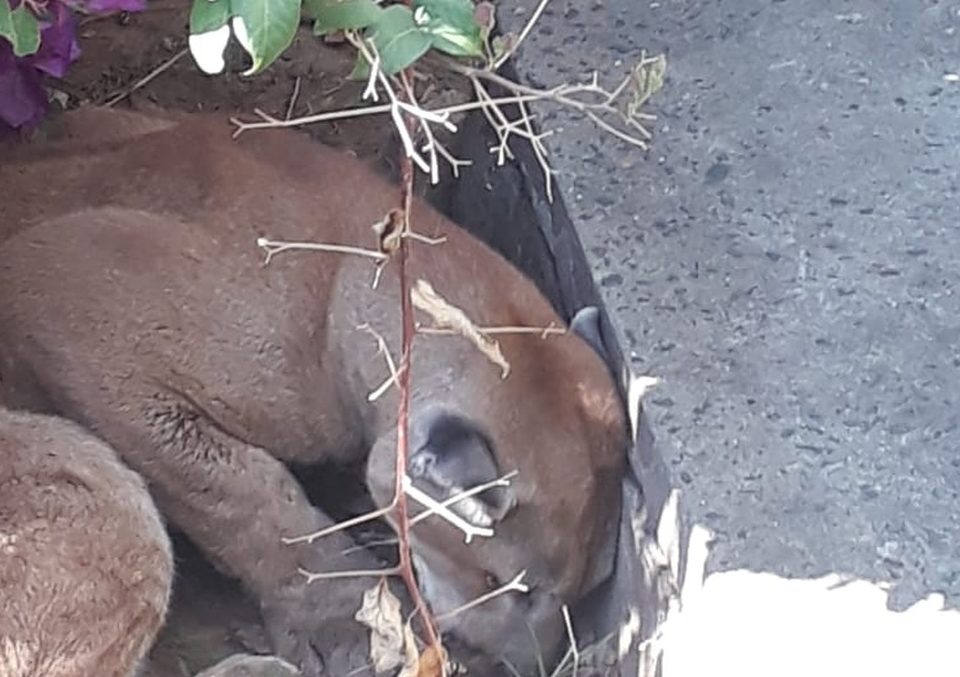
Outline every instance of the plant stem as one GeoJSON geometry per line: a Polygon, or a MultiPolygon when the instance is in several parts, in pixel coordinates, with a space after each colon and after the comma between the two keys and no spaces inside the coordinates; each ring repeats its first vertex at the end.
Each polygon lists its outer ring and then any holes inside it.
{"type": "MultiPolygon", "coordinates": [[[[397,380],[399,394],[395,483],[395,502],[394,515],[398,537],[399,571],[423,624],[428,645],[436,650],[438,656],[443,657],[442,646],[436,624],[421,595],[413,570],[409,537],[410,527],[407,498],[403,485],[409,451],[409,423],[413,341],[416,333],[407,268],[410,238],[401,237],[396,259],[401,300],[402,342],[402,358],[397,380]]],[[[405,152],[401,158],[401,201],[404,218],[403,227],[405,233],[411,230],[411,210],[413,198],[414,167],[411,158],[405,152]]],[[[410,134],[414,133],[416,120],[411,114],[404,114],[404,121],[410,134]]],[[[411,89],[407,85],[406,91],[412,105],[411,89]]],[[[400,75],[407,84],[406,72],[400,75]]]]}

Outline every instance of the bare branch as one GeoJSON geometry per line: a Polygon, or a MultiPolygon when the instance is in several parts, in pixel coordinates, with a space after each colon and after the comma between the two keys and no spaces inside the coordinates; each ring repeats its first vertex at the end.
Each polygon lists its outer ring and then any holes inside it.
{"type": "MultiPolygon", "coordinates": [[[[400,297],[402,352],[402,365],[398,376],[399,400],[397,407],[397,428],[394,497],[394,528],[397,534],[400,575],[411,597],[414,608],[413,615],[419,615],[425,632],[428,646],[427,652],[436,656],[439,662],[441,677],[446,675],[446,655],[436,621],[421,593],[413,568],[408,507],[404,485],[409,454],[409,440],[413,343],[416,335],[408,269],[408,238],[401,238],[396,259],[400,297]]],[[[403,218],[403,233],[411,230],[411,218],[414,193],[414,173],[412,157],[401,157],[401,203],[403,218]]],[[[404,132],[409,133],[415,122],[409,113],[404,121],[404,132]]],[[[399,74],[406,90],[411,91],[405,72],[399,74]]]]}
{"type": "Polygon", "coordinates": [[[432,237],[417,233],[411,230],[407,230],[401,236],[424,244],[433,246],[445,243],[446,241],[446,236],[432,237]]]}
{"type": "Polygon", "coordinates": [[[562,661],[552,673],[551,677],[559,677],[568,660],[572,657],[573,665],[571,677],[578,677],[580,658],[580,654],[568,607],[565,603],[562,607],[562,612],[569,644],[568,650],[562,661]]]}
{"type": "Polygon", "coordinates": [[[434,139],[434,148],[438,155],[444,159],[450,166],[454,178],[459,178],[459,167],[471,166],[473,164],[471,160],[461,160],[453,156],[451,152],[442,144],[438,140],[434,139]]]}
{"type": "Polygon", "coordinates": [[[312,543],[316,540],[325,536],[335,533],[378,519],[390,513],[395,508],[392,502],[390,505],[347,520],[342,521],[330,526],[304,535],[293,537],[284,537],[281,539],[284,544],[289,545],[300,543],[312,543]]]}
{"type": "Polygon", "coordinates": [[[515,54],[520,45],[528,36],[539,19],[546,6],[550,0],[540,0],[533,13],[521,31],[513,45],[491,64],[491,70],[497,70],[510,58],[515,54]]]}
{"type": "Polygon", "coordinates": [[[189,48],[184,48],[162,63],[127,89],[114,95],[105,102],[105,107],[111,107],[129,96],[136,91],[150,83],[151,81],[174,65],[184,56],[189,52],[189,48]]]}
{"type": "Polygon", "coordinates": [[[553,201],[553,177],[555,172],[546,160],[547,151],[541,140],[542,136],[538,136],[534,132],[527,103],[519,103],[518,105],[521,115],[521,120],[528,135],[536,158],[544,175],[545,188],[548,200],[551,204],[553,201]]]}
{"type": "Polygon", "coordinates": [[[455,527],[463,532],[465,536],[465,543],[470,543],[475,535],[487,538],[493,537],[494,533],[493,529],[485,527],[480,527],[473,525],[415,486],[407,475],[403,476],[403,488],[406,494],[411,498],[432,511],[455,527]]]}
{"type": "Polygon", "coordinates": [[[230,122],[236,127],[232,138],[236,138],[246,131],[257,129],[297,127],[309,124],[361,117],[372,115],[378,115],[390,112],[390,106],[381,104],[376,106],[355,107],[305,116],[286,120],[281,120],[268,115],[260,111],[254,111],[262,120],[258,122],[246,122],[236,117],[231,117],[230,122]]]}
{"type": "Polygon", "coordinates": [[[444,614],[437,617],[439,621],[446,620],[504,594],[515,591],[525,594],[529,592],[529,587],[521,581],[526,576],[526,570],[523,570],[509,582],[462,605],[444,614]]]}
{"type": "MultiPolygon", "coordinates": [[[[438,504],[442,507],[448,508],[465,499],[470,498],[491,488],[503,486],[509,486],[510,480],[519,473],[515,470],[501,477],[486,483],[481,484],[466,490],[457,493],[438,504]]],[[[432,508],[428,508],[412,519],[410,523],[411,527],[431,516],[437,512],[432,508]]]]}
{"type": "MultiPolygon", "coordinates": [[[[344,109],[283,120],[278,119],[260,111],[253,111],[262,119],[258,122],[247,122],[232,116],[229,120],[236,128],[233,134],[234,138],[247,131],[258,129],[289,128],[330,121],[391,113],[392,106],[387,103],[375,106],[367,106],[344,109]]],[[[549,90],[531,90],[536,93],[522,94],[493,98],[488,101],[473,101],[433,109],[423,108],[426,112],[451,115],[490,107],[545,100],[553,100],[563,104],[571,93],[576,94],[581,89],[564,89],[565,95],[560,99],[549,90]]],[[[577,102],[577,107],[583,106],[582,102],[577,102]]],[[[475,71],[480,74],[485,71],[475,71]]],[[[505,83],[511,81],[504,79],[505,83]]]]}
{"type": "MultiPolygon", "coordinates": [[[[494,335],[501,334],[525,334],[538,335],[542,338],[546,338],[550,335],[563,335],[567,334],[569,330],[551,324],[545,327],[519,326],[479,326],[475,325],[475,328],[484,334],[494,335]]],[[[427,328],[418,322],[417,327],[418,333],[430,335],[459,335],[458,331],[453,329],[433,326],[427,328]]]]}
{"type": "Polygon", "coordinates": [[[285,116],[285,120],[289,120],[292,116],[293,111],[300,93],[301,83],[302,78],[298,75],[295,79],[294,87],[288,105],[285,116]]]}
{"type": "Polygon", "coordinates": [[[334,572],[312,572],[302,568],[298,568],[298,572],[307,579],[308,584],[312,583],[317,580],[326,580],[347,578],[368,577],[394,576],[400,573],[399,567],[391,567],[393,568],[374,570],[353,570],[334,572]]]}
{"type": "Polygon", "coordinates": [[[257,246],[265,250],[266,254],[265,265],[269,263],[275,255],[288,251],[322,251],[327,252],[362,256],[379,261],[387,260],[389,256],[380,251],[344,245],[304,242],[280,241],[261,237],[256,240],[257,246]]]}
{"type": "Polygon", "coordinates": [[[383,355],[390,375],[386,381],[368,395],[368,401],[372,402],[378,399],[388,390],[391,385],[396,385],[398,381],[398,370],[384,338],[367,323],[358,327],[359,330],[365,331],[373,336],[377,342],[378,348],[378,354],[383,355]]]}

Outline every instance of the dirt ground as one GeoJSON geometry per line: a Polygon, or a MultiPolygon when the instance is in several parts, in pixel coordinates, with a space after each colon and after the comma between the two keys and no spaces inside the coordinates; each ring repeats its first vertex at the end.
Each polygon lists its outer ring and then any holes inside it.
{"type": "MultiPolygon", "coordinates": [[[[355,54],[348,43],[327,44],[312,35],[308,26],[302,26],[293,46],[264,74],[243,78],[246,55],[233,43],[227,53],[227,72],[217,76],[204,75],[186,51],[189,2],[184,0],[152,0],[144,13],[92,18],[81,21],[79,34],[82,56],[58,87],[66,96],[66,107],[106,104],[121,94],[127,95],[112,105],[124,107],[147,104],[188,111],[219,111],[253,120],[255,108],[279,118],[359,106],[364,84],[347,80],[355,54]],[[148,83],[137,84],[154,74],[148,83]]],[[[217,574],[184,539],[177,537],[178,575],[169,623],[153,652],[144,677],[182,677],[193,675],[235,652],[265,653],[270,651],[256,609],[233,582],[217,574]]],[[[347,150],[374,162],[381,170],[395,177],[398,147],[387,116],[370,116],[353,120],[312,125],[305,130],[321,142],[347,150]]],[[[451,82],[433,77],[419,81],[420,102],[434,106],[467,98],[463,92],[451,91],[451,82]]]]}
{"type": "MultiPolygon", "coordinates": [[[[66,96],[66,106],[95,105],[137,106],[144,103],[185,111],[218,111],[248,120],[256,120],[255,109],[281,119],[365,105],[361,98],[365,83],[348,80],[356,54],[348,42],[327,42],[313,35],[308,25],[303,25],[290,48],[265,72],[245,78],[242,74],[249,60],[233,39],[226,53],[226,72],[213,76],[205,75],[195,64],[187,49],[189,0],[151,0],[143,13],[124,13],[83,19],[78,30],[82,56],[58,87],[66,96]]],[[[397,144],[387,115],[378,115],[311,125],[301,128],[317,140],[370,159],[389,171],[397,169],[397,144]]],[[[438,106],[468,99],[465,87],[449,76],[430,72],[417,82],[418,98],[423,105],[438,106]]]]}

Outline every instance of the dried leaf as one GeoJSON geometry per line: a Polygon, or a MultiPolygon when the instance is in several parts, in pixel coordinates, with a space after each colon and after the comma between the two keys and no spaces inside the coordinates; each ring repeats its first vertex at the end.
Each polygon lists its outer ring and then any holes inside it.
{"type": "Polygon", "coordinates": [[[370,656],[374,667],[377,672],[387,671],[405,665],[407,661],[405,647],[407,643],[405,636],[405,630],[401,615],[401,603],[389,589],[385,578],[381,578],[375,586],[365,591],[361,607],[354,616],[356,620],[370,628],[370,656]]]}
{"type": "Polygon", "coordinates": [[[373,229],[378,238],[378,249],[382,253],[392,256],[399,248],[403,231],[403,211],[395,207],[383,219],[373,225],[373,229]]]}
{"type": "Polygon", "coordinates": [[[405,650],[405,657],[403,667],[396,677],[418,677],[419,673],[420,655],[417,646],[416,639],[409,622],[404,626],[405,650]]]}
{"type": "Polygon", "coordinates": [[[416,677],[443,677],[444,672],[443,669],[445,658],[442,654],[442,648],[438,651],[437,646],[430,646],[420,657],[416,677]]]}
{"type": "Polygon", "coordinates": [[[449,303],[438,294],[427,281],[419,278],[411,292],[411,297],[415,306],[430,315],[434,322],[435,328],[452,330],[468,339],[491,361],[501,367],[502,373],[502,378],[506,378],[510,370],[510,366],[501,352],[499,344],[481,331],[469,318],[464,311],[449,303]]]}
{"type": "Polygon", "coordinates": [[[515,33],[507,33],[506,34],[495,36],[491,42],[491,47],[493,51],[494,57],[498,59],[505,54],[510,52],[517,43],[518,37],[515,33]]]}
{"type": "Polygon", "coordinates": [[[633,117],[637,116],[644,105],[651,96],[661,89],[664,83],[667,64],[664,54],[651,58],[643,58],[635,67],[631,75],[631,81],[627,91],[627,102],[626,111],[628,116],[633,117]]]}
{"type": "Polygon", "coordinates": [[[474,14],[474,19],[488,35],[495,26],[496,18],[495,7],[494,3],[487,0],[483,0],[475,5],[474,14]]]}

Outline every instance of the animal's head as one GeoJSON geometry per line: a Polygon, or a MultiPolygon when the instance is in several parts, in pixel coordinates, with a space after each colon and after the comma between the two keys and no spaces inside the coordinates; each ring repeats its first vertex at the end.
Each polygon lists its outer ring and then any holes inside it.
{"type": "MultiPolygon", "coordinates": [[[[566,638],[562,607],[575,604],[612,573],[621,497],[620,485],[627,434],[623,406],[604,360],[596,309],[581,310],[567,335],[544,338],[534,335],[497,336],[511,369],[507,378],[479,353],[463,358],[462,371],[451,372],[448,364],[436,382],[415,388],[410,424],[408,474],[416,488],[440,501],[514,472],[508,486],[497,486],[449,506],[455,516],[469,525],[493,531],[493,536],[476,535],[466,544],[464,532],[435,515],[415,524],[411,533],[415,564],[421,588],[439,621],[447,649],[474,674],[536,674],[539,660],[549,665],[564,646],[566,638]],[[481,602],[484,597],[517,578],[529,592],[508,591],[481,602]]],[[[374,445],[368,469],[368,483],[379,505],[385,505],[391,498],[396,436],[388,433],[374,445]]],[[[432,369],[423,363],[437,354],[426,348],[415,360],[413,378],[431,378],[432,369]]],[[[413,500],[414,514],[422,510],[413,500]]]]}

